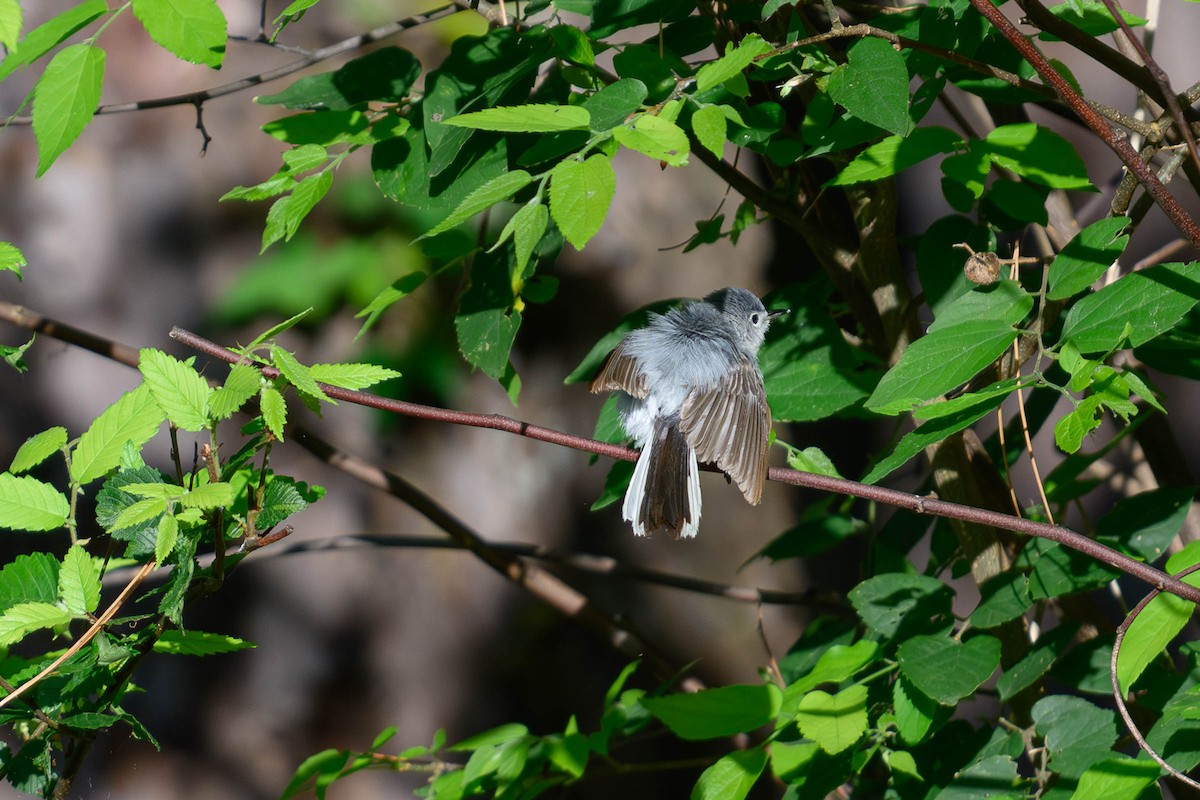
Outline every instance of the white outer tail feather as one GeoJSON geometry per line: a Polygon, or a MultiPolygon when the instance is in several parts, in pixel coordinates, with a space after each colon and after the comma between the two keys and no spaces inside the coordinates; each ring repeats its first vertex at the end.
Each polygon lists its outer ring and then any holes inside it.
{"type": "MultiPolygon", "coordinates": [[[[658,437],[650,436],[638,459],[625,496],[622,508],[623,520],[630,522],[635,535],[641,537],[647,536],[645,522],[641,517],[652,451],[658,437]]],[[[697,535],[701,516],[701,494],[698,465],[694,449],[688,447],[688,508],[687,519],[680,532],[680,538],[692,538],[697,535]]]]}

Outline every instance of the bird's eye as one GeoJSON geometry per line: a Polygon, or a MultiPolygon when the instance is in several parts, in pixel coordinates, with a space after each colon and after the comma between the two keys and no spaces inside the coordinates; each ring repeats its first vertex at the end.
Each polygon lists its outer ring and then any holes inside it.
{"type": "Polygon", "coordinates": [[[750,320],[753,325],[758,325],[760,321],[760,315],[756,312],[751,314],[750,320]]]}

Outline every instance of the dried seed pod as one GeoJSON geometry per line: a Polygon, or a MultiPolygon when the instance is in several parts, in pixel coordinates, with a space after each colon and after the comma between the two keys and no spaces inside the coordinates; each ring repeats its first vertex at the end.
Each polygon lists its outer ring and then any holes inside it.
{"type": "Polygon", "coordinates": [[[969,256],[964,265],[964,273],[971,282],[978,285],[991,285],[998,280],[1002,267],[1002,261],[995,252],[985,252],[973,253],[969,256]]]}

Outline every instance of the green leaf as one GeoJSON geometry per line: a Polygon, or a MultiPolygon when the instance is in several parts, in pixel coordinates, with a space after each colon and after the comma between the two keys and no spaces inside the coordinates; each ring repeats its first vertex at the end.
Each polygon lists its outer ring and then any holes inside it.
{"type": "Polygon", "coordinates": [[[119,464],[126,442],[132,442],[135,448],[140,448],[156,433],[165,416],[153,397],[148,386],[144,384],[124,395],[102,413],[81,437],[74,451],[71,466],[71,478],[82,486],[103,476],[119,464]]]}
{"type": "Polygon", "coordinates": [[[258,370],[245,363],[230,364],[228,375],[223,385],[213,391],[208,400],[208,413],[216,420],[228,419],[261,389],[264,380],[258,370]]]}
{"type": "Polygon", "coordinates": [[[1000,641],[994,637],[983,635],[976,636],[963,643],[945,636],[921,635],[901,643],[896,654],[901,672],[924,694],[944,705],[954,705],[959,700],[972,694],[999,667],[1001,651],[1000,641]]]}
{"type": "Polygon", "coordinates": [[[18,642],[31,632],[43,629],[64,626],[70,622],[72,617],[68,611],[54,604],[39,602],[27,602],[12,606],[0,614],[0,646],[10,646],[18,642]]]}
{"type": "Polygon", "coordinates": [[[615,191],[615,175],[609,158],[597,153],[584,161],[566,160],[559,163],[551,172],[550,197],[550,213],[565,237],[578,250],[582,250],[586,244],[599,230],[607,213],[615,191]]]}
{"type": "Polygon", "coordinates": [[[51,485],[28,476],[18,477],[8,473],[0,473],[0,528],[28,531],[45,531],[54,530],[64,525],[71,510],[65,496],[51,485]]]}
{"type": "Polygon", "coordinates": [[[258,336],[242,349],[243,354],[253,350],[263,343],[275,338],[281,333],[292,328],[314,311],[311,306],[296,314],[288,319],[269,328],[258,336]]]}
{"type": "Polygon", "coordinates": [[[21,268],[27,266],[27,260],[23,253],[15,246],[8,242],[0,241],[0,270],[7,271],[13,271],[20,280],[22,276],[21,268]]]}
{"type": "Polygon", "coordinates": [[[744,37],[740,42],[727,44],[725,54],[715,61],[701,67],[696,73],[696,92],[701,93],[718,86],[738,75],[758,57],[772,50],[772,45],[757,34],[752,33],[744,37]]]}
{"type": "Polygon", "coordinates": [[[1081,353],[1109,352],[1126,341],[1129,346],[1136,347],[1171,329],[1200,301],[1200,262],[1162,264],[1125,275],[1114,283],[1078,301],[1068,312],[1064,322],[1062,340],[1073,342],[1081,353]]]}
{"type": "Polygon", "coordinates": [[[1130,217],[1119,216],[1102,219],[1086,227],[1075,236],[1054,259],[1049,268],[1047,299],[1053,300],[1066,299],[1090,286],[1124,253],[1130,235],[1121,233],[1130,225],[1130,217]]]}
{"type": "Polygon", "coordinates": [[[1077,631],[1076,626],[1060,626],[1041,636],[1022,659],[1004,671],[995,684],[1001,702],[1008,702],[1018,693],[1031,686],[1042,677],[1068,648],[1077,631]]]}
{"type": "Polygon", "coordinates": [[[887,372],[865,404],[867,408],[882,414],[898,414],[947,392],[972,378],[1004,352],[1016,338],[1018,332],[1006,321],[983,319],[965,322],[931,332],[911,344],[894,367],[887,372]]]}
{"type": "Polygon", "coordinates": [[[757,781],[766,765],[768,758],[767,754],[761,747],[748,750],[736,750],[724,756],[703,772],[694,787],[690,796],[691,800],[743,800],[757,781]]]}
{"type": "Polygon", "coordinates": [[[847,50],[847,63],[835,69],[828,79],[829,95],[852,116],[898,135],[908,135],[912,126],[909,111],[909,74],[903,58],[886,40],[864,37],[847,50]]]}
{"type": "Polygon", "coordinates": [[[1032,123],[1019,123],[1000,126],[992,130],[986,137],[986,151],[992,162],[1034,182],[1052,188],[1096,191],[1088,178],[1084,163],[1073,146],[1068,141],[1052,131],[1032,123]]]}
{"type": "Polygon", "coordinates": [[[1019,779],[1017,764],[1007,755],[992,755],[973,763],[966,768],[954,774],[953,780],[936,796],[938,800],[1023,800],[1029,795],[1018,787],[1019,779]]]}
{"type": "Polygon", "coordinates": [[[884,750],[884,757],[889,769],[893,775],[902,775],[919,780],[923,780],[918,768],[917,762],[912,754],[906,751],[890,750],[884,750]]]}
{"type": "Polygon", "coordinates": [[[1111,546],[1121,547],[1148,562],[1153,562],[1165,551],[1180,532],[1186,520],[1197,487],[1164,487],[1143,492],[1121,499],[1096,525],[1096,539],[1111,546]]]}
{"type": "Polygon", "coordinates": [[[879,653],[879,644],[869,640],[861,640],[852,645],[834,645],[824,652],[811,672],[791,684],[786,690],[785,701],[794,694],[800,695],[824,683],[838,684],[850,678],[875,661],[879,653]]]}
{"type": "MultiPolygon", "coordinates": [[[[293,514],[307,508],[310,503],[300,491],[294,481],[276,475],[268,484],[263,496],[256,523],[260,530],[269,530],[293,514]]],[[[315,501],[319,495],[311,497],[315,501]]]]}
{"type": "Polygon", "coordinates": [[[0,0],[0,43],[8,54],[15,49],[23,27],[23,13],[18,0],[0,0]]]}
{"type": "Polygon", "coordinates": [[[861,481],[874,484],[923,451],[930,445],[944,440],[947,436],[965,429],[1000,406],[1007,394],[998,394],[985,398],[976,404],[963,408],[952,414],[931,419],[905,435],[892,451],[877,463],[861,481]]]}
{"type": "Polygon", "coordinates": [[[185,494],[181,499],[182,506],[206,510],[210,510],[231,505],[234,499],[234,493],[231,484],[222,482],[204,484],[193,489],[185,494]]]}
{"type": "Polygon", "coordinates": [[[207,429],[209,423],[208,410],[209,399],[213,391],[193,367],[161,351],[147,348],[140,351],[138,367],[149,390],[168,420],[181,430],[200,431],[207,429]]]}
{"type": "Polygon", "coordinates": [[[591,41],[584,31],[574,26],[560,23],[553,26],[549,30],[554,46],[555,55],[570,62],[585,66],[592,66],[595,62],[594,50],[591,41]]]}
{"type": "Polygon", "coordinates": [[[865,734],[868,724],[867,705],[867,686],[855,684],[833,695],[819,690],[809,692],[801,699],[796,715],[796,722],[804,736],[815,741],[826,753],[837,754],[854,745],[865,734]]]}
{"type": "Polygon", "coordinates": [[[371,140],[369,118],[360,110],[334,111],[330,110],[297,114],[271,121],[261,126],[264,132],[281,141],[296,145],[317,145],[324,146],[342,143],[363,144],[371,140]]]}
{"type": "Polygon", "coordinates": [[[872,145],[857,156],[834,178],[826,182],[825,186],[849,185],[887,178],[938,154],[949,153],[964,147],[962,137],[948,128],[937,126],[916,128],[908,135],[894,134],[872,145]]]}
{"type": "MultiPolygon", "coordinates": [[[[1128,691],[1151,663],[1163,653],[1167,646],[1191,619],[1195,609],[1195,604],[1165,592],[1155,597],[1143,610],[1130,626],[1123,640],[1117,664],[1117,678],[1123,696],[1127,696],[1128,691]]],[[[1168,560],[1167,570],[1173,574],[1192,565],[1196,560],[1195,552],[1182,551],[1179,556],[1189,555],[1189,558],[1168,560]]],[[[1200,586],[1200,573],[1194,573],[1180,579],[1186,583],[1193,586],[1200,586]]]]}
{"type": "Polygon", "coordinates": [[[596,133],[604,133],[621,124],[640,108],[648,93],[647,87],[642,81],[634,79],[622,79],[603,87],[582,104],[588,110],[591,118],[591,130],[596,133]]]}
{"type": "Polygon", "coordinates": [[[725,143],[727,139],[727,127],[725,114],[721,107],[716,105],[707,105],[700,108],[692,115],[691,124],[693,132],[698,142],[706,149],[719,158],[723,157],[725,143]]]}
{"type": "Polygon", "coordinates": [[[455,227],[467,219],[499,202],[510,199],[515,193],[529,184],[532,180],[532,176],[524,170],[515,170],[503,174],[485,184],[472,192],[455,208],[453,212],[424,234],[418,240],[438,235],[455,227]]]}
{"type": "Polygon", "coordinates": [[[913,409],[913,417],[917,419],[937,419],[953,415],[976,408],[995,398],[1002,398],[1006,397],[1021,387],[1019,379],[1011,378],[989,386],[977,392],[963,393],[949,400],[936,401],[913,409]]]}
{"type": "Polygon", "coordinates": [[[1077,405],[1074,410],[1063,416],[1056,422],[1054,430],[1056,443],[1060,449],[1069,454],[1077,452],[1082,445],[1084,437],[1092,431],[1099,427],[1101,420],[1096,416],[1101,406],[1101,397],[1093,395],[1086,398],[1077,405]]]}
{"type": "MultiPolygon", "coordinates": [[[[319,752],[302,761],[281,795],[281,800],[287,800],[300,794],[310,788],[309,784],[312,782],[321,787],[317,800],[324,800],[324,787],[333,782],[339,776],[350,757],[350,751],[329,748],[319,752]]],[[[454,773],[461,777],[459,772],[454,773]]]]}
{"type": "Polygon", "coordinates": [[[1137,800],[1146,796],[1144,792],[1156,782],[1162,773],[1162,769],[1156,764],[1148,760],[1115,757],[1092,764],[1084,771],[1068,800],[1090,800],[1094,798],[1104,798],[1104,800],[1137,800]]]}
{"type": "Polygon", "coordinates": [[[215,68],[220,68],[224,57],[227,34],[227,23],[223,13],[213,0],[133,0],[132,7],[134,14],[155,42],[182,60],[215,68]]]}
{"type": "Polygon", "coordinates": [[[372,101],[396,103],[403,100],[420,74],[420,64],[412,53],[398,47],[383,47],[351,61],[334,71],[303,77],[280,93],[256,97],[254,101],[259,104],[278,104],[290,109],[305,110],[349,110],[372,101]]]}
{"type": "Polygon", "coordinates": [[[528,735],[529,731],[527,727],[518,723],[508,723],[468,738],[446,748],[449,752],[460,752],[480,749],[484,747],[501,745],[516,739],[522,738],[528,735]]]}
{"type": "Polygon", "coordinates": [[[386,309],[396,302],[410,294],[423,284],[427,276],[427,272],[413,271],[396,280],[388,287],[375,296],[368,305],[356,314],[356,318],[367,317],[356,335],[355,340],[359,338],[371,328],[386,309]]]}
{"type": "Polygon", "coordinates": [[[158,525],[158,518],[169,510],[170,503],[162,498],[154,497],[139,500],[125,507],[116,517],[112,525],[113,533],[137,526],[138,527],[153,520],[155,529],[158,525]]]}
{"type": "Polygon", "coordinates": [[[778,687],[772,684],[759,685],[731,685],[689,693],[678,693],[655,698],[643,698],[641,702],[651,714],[662,722],[676,735],[685,740],[694,740],[718,738],[756,729],[771,722],[779,714],[782,696],[778,687]]]}
{"type": "Polygon", "coordinates": [[[293,354],[276,345],[271,345],[271,358],[272,362],[286,380],[301,393],[327,402],[334,403],[320,388],[314,379],[309,368],[298,361],[293,354]]]}
{"type": "Polygon", "coordinates": [[[1115,712],[1100,708],[1081,698],[1062,695],[1054,695],[1040,699],[1031,711],[1037,733],[1043,736],[1050,755],[1049,767],[1065,778],[1077,778],[1099,758],[1111,758],[1114,754],[1109,750],[1117,738],[1117,725],[1115,712]]]}
{"type": "Polygon", "coordinates": [[[921,743],[934,729],[947,721],[952,713],[953,709],[939,704],[919,691],[910,681],[901,674],[893,684],[893,704],[895,711],[897,731],[905,742],[912,745],[921,743]]]}
{"type": "Polygon", "coordinates": [[[522,320],[521,314],[515,310],[510,277],[514,255],[509,248],[499,252],[481,254],[476,258],[472,273],[471,285],[461,298],[458,311],[454,322],[460,351],[469,363],[494,379],[502,380],[508,368],[508,358],[522,320]]]}
{"type": "Polygon", "coordinates": [[[298,182],[290,194],[274,202],[268,212],[260,252],[265,252],[269,246],[279,240],[290,241],[298,229],[300,224],[333,185],[333,171],[326,170],[309,176],[298,182]]]}
{"type": "Polygon", "coordinates": [[[613,137],[624,146],[656,160],[662,161],[671,166],[684,166],[687,162],[687,157],[690,147],[686,133],[675,124],[655,115],[641,114],[634,119],[632,126],[617,126],[612,131],[613,137]]]}
{"type": "Polygon", "coordinates": [[[1005,279],[987,287],[976,287],[941,305],[936,314],[935,320],[928,328],[928,332],[934,332],[963,323],[983,319],[1016,325],[1022,321],[1032,309],[1034,300],[1015,280],[1005,279]]]}
{"type": "Polygon", "coordinates": [[[204,656],[239,651],[256,647],[256,644],[229,635],[191,630],[186,631],[171,629],[165,631],[153,645],[154,652],[177,655],[204,656]]]}
{"type": "Polygon", "coordinates": [[[848,596],[857,613],[869,629],[885,639],[896,637],[905,638],[914,634],[943,627],[951,612],[952,590],[936,578],[922,575],[895,573],[884,573],[867,579],[851,590],[848,596]]]}
{"type": "MultiPolygon", "coordinates": [[[[1095,0],[1071,0],[1047,8],[1050,12],[1064,21],[1078,28],[1093,37],[1099,37],[1117,30],[1119,26],[1112,14],[1104,4],[1095,0]]],[[[1132,27],[1145,25],[1148,21],[1123,9],[1118,9],[1125,22],[1132,27]]],[[[1059,37],[1047,32],[1038,32],[1038,38],[1044,41],[1060,41],[1059,37]]]]}
{"type": "Polygon", "coordinates": [[[572,130],[588,130],[591,121],[590,114],[586,109],[579,106],[544,104],[527,105],[493,108],[458,115],[442,121],[444,125],[498,132],[545,133],[572,130]]]}
{"type": "Polygon", "coordinates": [[[9,471],[14,474],[25,472],[41,463],[47,458],[62,449],[67,441],[67,432],[65,428],[56,426],[33,436],[26,440],[18,449],[12,460],[9,471]]]}
{"type": "Polygon", "coordinates": [[[99,603],[101,584],[101,566],[80,544],[75,544],[67,552],[63,559],[58,578],[58,594],[67,611],[78,618],[96,611],[99,603]]]}
{"type": "Polygon", "coordinates": [[[163,513],[159,518],[158,522],[154,556],[156,561],[161,564],[166,562],[175,549],[178,542],[179,526],[177,519],[170,513],[163,513]]]}
{"type": "Polygon", "coordinates": [[[23,40],[11,50],[0,64],[0,81],[17,70],[32,63],[43,56],[59,44],[90,23],[108,12],[107,3],[103,0],[85,0],[79,4],[53,17],[27,34],[23,40]]]}
{"type": "Polygon", "coordinates": [[[995,627],[1018,617],[1033,605],[1033,600],[1029,590],[1027,577],[1020,572],[1010,571],[992,577],[981,586],[981,601],[970,616],[971,626],[984,629],[995,627]]]}
{"type": "Polygon", "coordinates": [[[802,449],[788,448],[787,460],[788,466],[799,471],[839,478],[843,477],[829,457],[818,447],[808,447],[802,449]]]}
{"type": "Polygon", "coordinates": [[[1029,589],[1034,600],[1067,595],[1091,590],[1105,585],[1119,574],[1115,569],[1107,567],[1073,549],[1042,539],[1030,540],[1022,552],[1022,559],[1034,564],[1029,576],[1029,589]]]}
{"type": "Polygon", "coordinates": [[[514,240],[514,250],[516,259],[515,276],[525,276],[531,255],[545,233],[549,219],[549,209],[540,202],[532,202],[522,207],[511,217],[500,235],[498,242],[489,252],[493,251],[504,243],[511,234],[514,240]]]}
{"type": "Polygon", "coordinates": [[[282,394],[272,386],[264,386],[260,393],[260,406],[264,423],[268,429],[278,441],[284,441],[283,429],[286,422],[286,404],[282,394]]]}
{"type": "Polygon", "coordinates": [[[62,49],[50,61],[35,88],[32,125],[39,152],[37,175],[39,178],[75,140],[91,120],[99,104],[105,64],[105,52],[97,47],[85,44],[75,44],[62,49]]]}
{"type": "Polygon", "coordinates": [[[344,363],[342,364],[314,364],[309,367],[309,374],[317,381],[334,386],[354,390],[361,390],[378,383],[400,377],[400,372],[377,365],[366,363],[344,363]]]}
{"type": "Polygon", "coordinates": [[[59,596],[58,574],[60,569],[59,561],[51,554],[44,552],[17,555],[12,561],[0,568],[0,610],[5,610],[21,603],[30,602],[55,603],[59,596]]]}

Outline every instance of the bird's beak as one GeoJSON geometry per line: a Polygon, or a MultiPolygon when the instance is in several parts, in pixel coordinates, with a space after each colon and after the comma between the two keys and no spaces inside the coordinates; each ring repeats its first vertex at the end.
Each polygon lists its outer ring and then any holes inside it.
{"type": "Polygon", "coordinates": [[[773,309],[768,311],[768,318],[772,319],[778,316],[791,313],[791,309],[773,309]]]}

